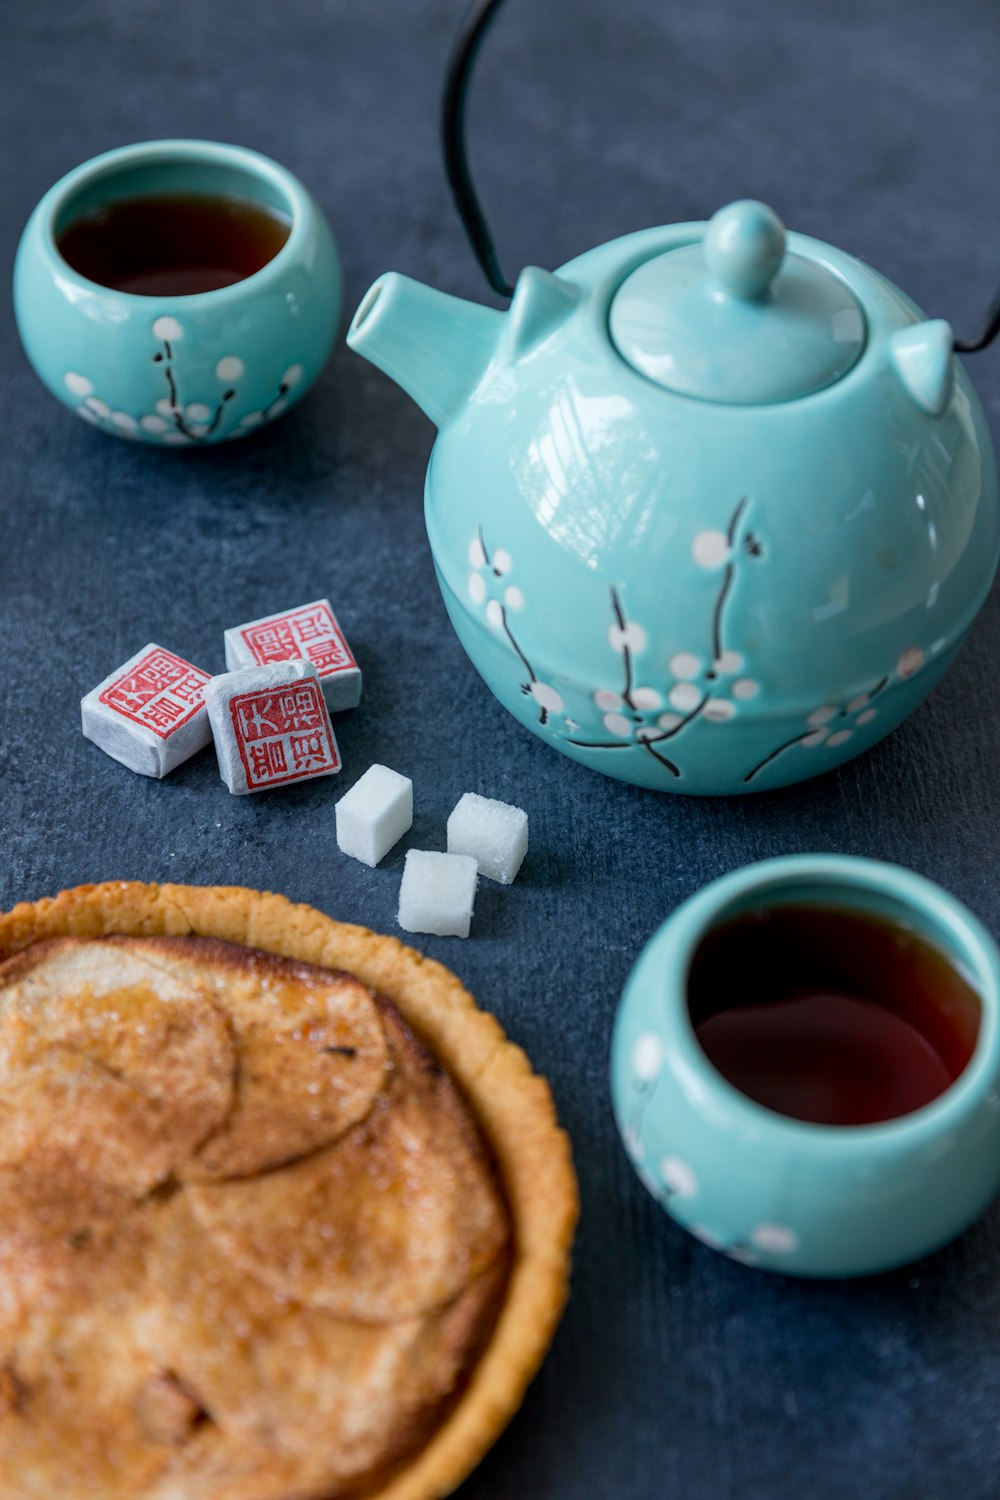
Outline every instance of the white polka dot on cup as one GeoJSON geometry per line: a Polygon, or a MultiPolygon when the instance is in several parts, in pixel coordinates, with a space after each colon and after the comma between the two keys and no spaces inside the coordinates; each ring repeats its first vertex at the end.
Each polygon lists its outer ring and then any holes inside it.
{"type": "Polygon", "coordinates": [[[221,381],[230,382],[237,380],[245,373],[245,364],[238,356],[229,355],[221,358],[217,363],[215,369],[215,374],[221,381]]]}
{"type": "Polygon", "coordinates": [[[181,324],[172,316],[160,316],[154,320],[152,327],[153,334],[158,338],[166,342],[177,340],[182,336],[181,324]]]}
{"type": "Polygon", "coordinates": [[[674,1196],[684,1198],[693,1197],[698,1192],[698,1179],[692,1167],[681,1157],[674,1155],[667,1155],[660,1161],[659,1170],[664,1186],[674,1196]]]}
{"type": "Polygon", "coordinates": [[[925,658],[924,652],[921,648],[914,646],[903,652],[898,661],[897,668],[899,676],[905,680],[915,675],[923,665],[925,658]]]}
{"type": "Polygon", "coordinates": [[[659,1036],[651,1032],[644,1032],[637,1038],[632,1051],[632,1067],[637,1078],[642,1082],[650,1082],[659,1075],[663,1061],[663,1047],[659,1036]]]}
{"type": "Polygon", "coordinates": [[[561,695],[549,684],[536,681],[530,686],[530,695],[539,706],[551,713],[558,713],[562,711],[564,704],[561,695]]]}
{"type": "Polygon", "coordinates": [[[670,671],[674,677],[682,679],[690,679],[696,677],[700,671],[701,663],[697,656],[689,652],[678,652],[671,657],[668,664],[670,671]]]}
{"type": "Polygon", "coordinates": [[[622,652],[627,649],[633,653],[643,650],[647,640],[646,634],[642,627],[633,622],[628,622],[625,626],[613,625],[609,627],[608,634],[609,643],[614,651],[622,652]]]}
{"type": "Polygon", "coordinates": [[[758,1249],[773,1254],[792,1254],[799,1248],[799,1238],[796,1232],[788,1226],[775,1222],[765,1222],[754,1225],[750,1234],[751,1243],[758,1249]]]}
{"type": "Polygon", "coordinates": [[[730,547],[726,534],[717,530],[702,530],[694,537],[691,550],[693,558],[697,565],[703,568],[714,568],[727,560],[730,554],[730,547]]]}
{"type": "Polygon", "coordinates": [[[689,711],[695,708],[702,698],[698,688],[692,683],[682,682],[677,684],[670,690],[669,701],[673,707],[683,712],[689,711]]]}

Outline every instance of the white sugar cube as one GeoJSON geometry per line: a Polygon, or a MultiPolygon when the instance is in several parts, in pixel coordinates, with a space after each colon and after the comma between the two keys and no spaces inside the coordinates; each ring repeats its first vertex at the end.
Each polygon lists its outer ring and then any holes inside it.
{"type": "Polygon", "coordinates": [[[161,778],[210,742],[212,736],[204,696],[210,674],[152,642],[99,683],[81,702],[82,733],[113,758],[138,773],[161,778]]]}
{"type": "Polygon", "coordinates": [[[479,873],[502,884],[511,884],[518,872],[528,847],[528,821],[526,812],[518,807],[472,793],[466,793],[461,798],[449,817],[447,825],[447,848],[450,853],[470,856],[476,860],[479,873]]]}
{"type": "Polygon", "coordinates": [[[316,668],[300,659],[214,677],[204,691],[222,779],[233,794],[247,794],[338,772],[342,765],[316,668]]]}
{"type": "Polygon", "coordinates": [[[376,866],[412,825],[413,815],[412,781],[387,767],[374,763],[336,805],[336,839],[342,852],[372,867],[376,866]]]}
{"type": "Polygon", "coordinates": [[[266,616],[226,630],[224,636],[226,666],[229,672],[302,658],[312,662],[317,671],[328,708],[334,712],[356,707],[361,697],[362,675],[328,600],[322,599],[277,614],[266,616]]]}
{"type": "Polygon", "coordinates": [[[467,937],[469,933],[477,883],[476,860],[467,856],[429,851],[409,850],[406,855],[399,899],[398,923],[405,931],[446,936],[467,937]]]}

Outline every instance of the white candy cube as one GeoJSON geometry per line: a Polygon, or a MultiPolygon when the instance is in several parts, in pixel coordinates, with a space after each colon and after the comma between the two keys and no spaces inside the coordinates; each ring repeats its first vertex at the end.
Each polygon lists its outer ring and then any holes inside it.
{"type": "Polygon", "coordinates": [[[477,883],[476,860],[467,856],[429,851],[409,850],[406,855],[399,899],[398,923],[405,931],[446,936],[467,937],[469,933],[477,883]]]}
{"type": "Polygon", "coordinates": [[[461,798],[449,817],[447,825],[447,848],[450,853],[470,856],[476,860],[479,873],[502,884],[511,884],[518,872],[528,847],[528,821],[526,812],[518,807],[472,793],[466,793],[461,798]]]}
{"type": "Polygon", "coordinates": [[[226,666],[229,672],[298,659],[310,660],[317,671],[327,705],[331,712],[354,708],[360,701],[362,680],[360,671],[328,600],[322,599],[300,607],[262,618],[226,630],[224,634],[226,666]]]}
{"type": "Polygon", "coordinates": [[[154,643],[148,644],[81,699],[82,733],[113,758],[139,774],[161,778],[210,742],[212,735],[203,694],[211,675],[154,643]]]}
{"type": "Polygon", "coordinates": [[[232,794],[245,794],[331,774],[341,769],[341,760],[315,667],[301,659],[214,677],[204,691],[222,778],[232,794]]]}
{"type": "Polygon", "coordinates": [[[412,781],[387,767],[374,763],[336,805],[336,839],[342,852],[374,868],[412,825],[413,815],[412,781]]]}

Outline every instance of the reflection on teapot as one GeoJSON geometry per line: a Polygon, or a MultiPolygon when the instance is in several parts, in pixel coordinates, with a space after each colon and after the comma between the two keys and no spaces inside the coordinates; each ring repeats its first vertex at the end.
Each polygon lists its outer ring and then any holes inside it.
{"type": "Polygon", "coordinates": [[[784,228],[765,206],[745,200],[720,211],[709,224],[684,224],[632,234],[591,251],[553,273],[529,267],[520,275],[508,313],[475,306],[390,272],[373,285],[355,315],[347,342],[401,384],[439,427],[426,482],[426,524],[445,604],[462,643],[492,691],[526,726],[575,760],[639,785],[689,793],[732,793],[776,788],[827,771],[875,743],[910,714],[947,670],[988,592],[1000,553],[1000,499],[989,431],[971,383],[955,359],[948,324],[929,320],[890,282],[848,254],[784,228]]]}

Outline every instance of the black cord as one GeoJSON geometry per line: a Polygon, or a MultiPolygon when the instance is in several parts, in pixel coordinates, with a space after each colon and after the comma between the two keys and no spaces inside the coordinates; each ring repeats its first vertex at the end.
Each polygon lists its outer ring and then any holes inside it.
{"type": "Polygon", "coordinates": [[[473,0],[463,20],[447,67],[442,108],[441,127],[446,173],[458,213],[476,258],[491,287],[501,296],[510,297],[514,289],[503,275],[492,238],[477,195],[468,163],[465,134],[465,108],[472,69],[483,35],[504,0],[473,0]]]}
{"type": "MultiPolygon", "coordinates": [[[[501,296],[510,297],[514,289],[503,274],[492,237],[475,188],[468,161],[465,124],[466,104],[473,66],[485,33],[504,0],[472,0],[462,22],[447,66],[441,118],[442,140],[447,177],[458,213],[476,258],[491,288],[501,296]]],[[[1000,332],[1000,293],[999,289],[978,332],[971,340],[955,340],[955,351],[962,354],[972,354],[987,348],[1000,332]]]]}
{"type": "Polygon", "coordinates": [[[1000,290],[998,290],[987,314],[984,322],[977,335],[973,339],[966,341],[956,339],[954,345],[956,352],[967,354],[976,353],[986,348],[996,337],[1000,330],[1000,290]]]}

